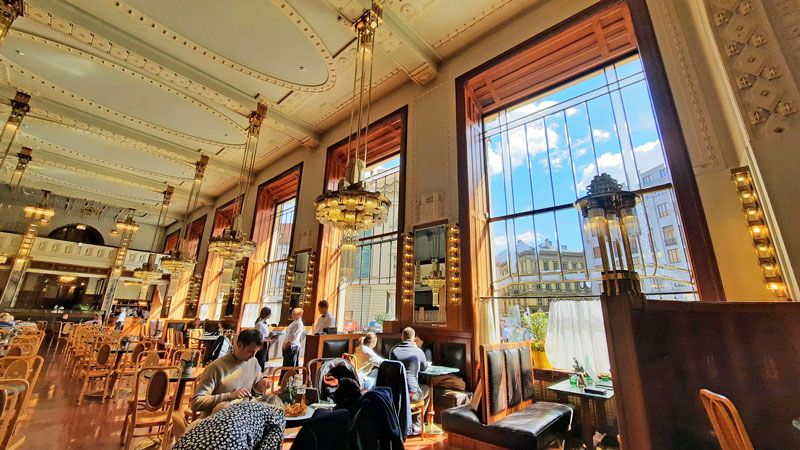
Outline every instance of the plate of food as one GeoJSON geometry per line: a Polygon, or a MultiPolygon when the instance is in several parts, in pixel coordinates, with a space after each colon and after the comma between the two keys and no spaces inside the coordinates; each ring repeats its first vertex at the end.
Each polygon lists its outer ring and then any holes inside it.
{"type": "Polygon", "coordinates": [[[284,411],[287,419],[298,420],[310,418],[314,412],[314,408],[306,405],[303,403],[297,403],[293,404],[284,406],[284,411]]]}

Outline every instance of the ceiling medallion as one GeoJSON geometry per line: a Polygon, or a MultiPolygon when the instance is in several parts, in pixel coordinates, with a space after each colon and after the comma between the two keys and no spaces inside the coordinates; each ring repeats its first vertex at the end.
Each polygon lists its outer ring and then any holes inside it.
{"type": "Polygon", "coordinates": [[[159,231],[163,226],[164,219],[174,190],[173,186],[167,186],[167,188],[163,193],[163,197],[154,235],[151,246],[151,250],[148,256],[148,261],[133,272],[133,277],[142,281],[142,288],[140,292],[140,298],[144,298],[150,283],[162,278],[163,273],[158,267],[155,261],[155,247],[159,235],[159,231]]]}
{"type": "Polygon", "coordinates": [[[179,235],[180,237],[176,249],[171,251],[169,255],[161,259],[160,266],[165,270],[171,273],[179,273],[194,270],[196,262],[188,251],[188,246],[187,235],[189,231],[189,213],[197,208],[200,194],[200,189],[208,162],[208,156],[203,155],[195,165],[196,170],[188,200],[183,224],[179,235]]]}
{"type": "Polygon", "coordinates": [[[386,220],[391,203],[389,199],[380,193],[367,190],[364,186],[363,172],[366,166],[367,154],[375,33],[382,16],[382,7],[374,1],[371,9],[363,13],[352,25],[357,34],[355,70],[350,121],[350,130],[347,146],[347,161],[344,178],[339,181],[338,190],[325,192],[315,199],[316,217],[319,222],[341,230],[341,275],[343,280],[352,279],[355,262],[355,250],[360,232],[370,229],[386,220]],[[351,159],[351,148],[355,150],[351,159]]]}
{"type": "Polygon", "coordinates": [[[248,131],[237,190],[237,195],[231,225],[223,231],[223,235],[210,238],[208,251],[217,255],[223,259],[223,269],[231,269],[239,261],[252,255],[256,245],[241,229],[241,217],[243,206],[247,200],[249,189],[253,176],[258,140],[262,123],[267,114],[267,108],[265,104],[259,103],[256,110],[249,117],[250,124],[248,131]]]}

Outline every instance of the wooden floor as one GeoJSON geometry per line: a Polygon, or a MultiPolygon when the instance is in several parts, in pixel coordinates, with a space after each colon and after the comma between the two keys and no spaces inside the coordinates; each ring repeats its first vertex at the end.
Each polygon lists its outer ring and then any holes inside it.
{"type": "MultiPolygon", "coordinates": [[[[69,376],[62,370],[60,353],[54,357],[52,350],[47,351],[46,346],[42,351],[45,361],[39,380],[23,412],[27,418],[19,425],[17,435],[24,435],[26,439],[21,449],[85,449],[90,450],[121,449],[120,434],[123,424],[128,396],[122,394],[102,405],[98,399],[87,398],[80,407],[76,404],[80,386],[75,382],[69,380],[69,376]]],[[[445,437],[425,438],[414,437],[407,441],[406,448],[414,450],[438,450],[448,448],[445,437]]],[[[145,443],[141,440],[134,440],[132,448],[136,448],[137,442],[143,447],[145,443]]],[[[285,443],[284,448],[288,449],[291,443],[285,443]]]]}

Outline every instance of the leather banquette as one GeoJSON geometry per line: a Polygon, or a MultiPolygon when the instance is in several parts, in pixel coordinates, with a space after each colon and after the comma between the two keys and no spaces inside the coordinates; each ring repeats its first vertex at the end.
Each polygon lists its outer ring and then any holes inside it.
{"type": "Polygon", "coordinates": [[[473,409],[472,404],[451,408],[442,412],[442,426],[450,434],[450,441],[457,447],[459,442],[484,443],[500,448],[517,449],[542,449],[554,441],[564,439],[571,428],[574,406],[547,402],[534,402],[533,366],[528,342],[481,346],[481,378],[475,395],[481,395],[479,410],[473,409]]]}

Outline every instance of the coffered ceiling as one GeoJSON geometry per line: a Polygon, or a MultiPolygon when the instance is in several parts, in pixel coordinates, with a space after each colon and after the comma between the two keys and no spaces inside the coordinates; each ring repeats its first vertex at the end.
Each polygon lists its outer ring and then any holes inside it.
{"type": "MultiPolygon", "coordinates": [[[[248,116],[259,101],[270,106],[257,153],[258,169],[300,146],[315,148],[326,130],[347,117],[353,80],[354,34],[348,24],[370,6],[369,0],[125,0],[29,0],[0,48],[0,117],[7,118],[16,89],[31,94],[30,111],[11,150],[14,155],[22,145],[35,149],[22,185],[123,208],[135,208],[153,221],[162,190],[168,183],[176,187],[169,216],[182,218],[196,162],[202,153],[211,157],[200,200],[207,203],[236,183],[248,116]]],[[[423,85],[436,77],[441,62],[537,0],[385,0],[384,23],[378,30],[375,59],[373,100],[409,80],[423,85]]],[[[6,183],[17,160],[11,157],[1,173],[6,183]]]]}

